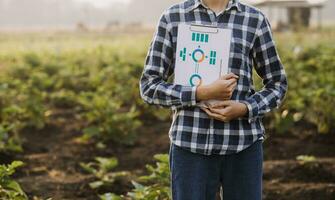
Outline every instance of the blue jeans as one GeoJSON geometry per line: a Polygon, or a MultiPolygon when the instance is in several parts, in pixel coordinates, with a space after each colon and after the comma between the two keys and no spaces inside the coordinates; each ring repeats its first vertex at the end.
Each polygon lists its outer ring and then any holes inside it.
{"type": "Polygon", "coordinates": [[[255,143],[243,151],[236,154],[226,155],[209,155],[196,154],[170,143],[170,149],[169,160],[171,175],[171,187],[173,200],[216,200],[216,192],[220,191],[220,185],[223,189],[220,194],[224,200],[262,200],[262,184],[263,162],[263,150],[262,141],[256,141],[255,143]]]}

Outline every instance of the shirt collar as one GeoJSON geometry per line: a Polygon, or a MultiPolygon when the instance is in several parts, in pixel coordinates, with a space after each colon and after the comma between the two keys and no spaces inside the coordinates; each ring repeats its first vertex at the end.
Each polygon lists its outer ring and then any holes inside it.
{"type": "MultiPolygon", "coordinates": [[[[241,11],[241,7],[239,1],[240,0],[229,0],[228,4],[225,10],[231,10],[233,8],[237,8],[238,11],[241,11]]],[[[200,6],[202,6],[206,8],[208,7],[204,5],[202,0],[190,0],[191,4],[188,11],[191,11],[199,7],[200,6]]]]}

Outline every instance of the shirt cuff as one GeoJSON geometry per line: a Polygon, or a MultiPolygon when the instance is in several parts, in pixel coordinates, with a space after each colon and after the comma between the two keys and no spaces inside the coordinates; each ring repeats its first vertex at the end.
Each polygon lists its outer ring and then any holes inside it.
{"type": "Polygon", "coordinates": [[[195,86],[182,86],[181,93],[181,104],[184,106],[195,106],[197,104],[196,99],[196,91],[197,87],[195,86]]]}
{"type": "Polygon", "coordinates": [[[254,123],[256,121],[257,117],[258,110],[258,106],[256,102],[257,101],[255,101],[251,99],[243,101],[241,101],[239,102],[243,103],[247,106],[248,112],[247,116],[249,124],[250,123],[254,123]]]}

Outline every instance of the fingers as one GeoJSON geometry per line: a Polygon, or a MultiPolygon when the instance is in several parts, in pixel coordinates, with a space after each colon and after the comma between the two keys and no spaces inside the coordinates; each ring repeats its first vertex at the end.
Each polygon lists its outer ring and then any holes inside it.
{"type": "Polygon", "coordinates": [[[234,79],[238,79],[240,77],[238,76],[233,73],[229,73],[229,74],[224,75],[220,78],[224,80],[234,79]]]}
{"type": "Polygon", "coordinates": [[[209,108],[209,109],[212,113],[217,114],[224,116],[228,115],[227,114],[227,109],[225,108],[209,108]]]}
{"type": "Polygon", "coordinates": [[[208,108],[207,109],[211,106],[210,105],[208,102],[201,102],[199,105],[200,108],[206,108],[204,109],[208,108]]]}
{"type": "Polygon", "coordinates": [[[204,108],[200,108],[210,116],[213,114],[208,110],[210,109],[204,108]]]}
{"type": "Polygon", "coordinates": [[[226,79],[227,88],[229,88],[235,85],[236,87],[237,81],[236,79],[228,79],[227,81],[226,79]]]}
{"type": "Polygon", "coordinates": [[[227,90],[220,95],[222,95],[220,99],[221,100],[230,100],[236,87],[237,87],[237,83],[236,79],[228,79],[230,80],[225,80],[226,89],[227,90]]]}
{"type": "Polygon", "coordinates": [[[228,87],[228,90],[232,92],[233,90],[234,92],[235,87],[236,89],[237,83],[236,81],[235,83],[234,83],[228,87]]]}
{"type": "Polygon", "coordinates": [[[227,122],[230,120],[226,117],[222,115],[211,112],[209,109],[201,109],[203,110],[207,113],[209,117],[220,121],[227,122]]]}
{"type": "Polygon", "coordinates": [[[211,106],[211,108],[226,107],[231,105],[232,101],[228,100],[229,101],[222,101],[215,103],[211,104],[210,108],[211,106]]]}
{"type": "Polygon", "coordinates": [[[206,109],[204,111],[212,118],[217,119],[223,121],[223,119],[224,117],[218,114],[214,113],[213,114],[210,110],[206,109]]]}

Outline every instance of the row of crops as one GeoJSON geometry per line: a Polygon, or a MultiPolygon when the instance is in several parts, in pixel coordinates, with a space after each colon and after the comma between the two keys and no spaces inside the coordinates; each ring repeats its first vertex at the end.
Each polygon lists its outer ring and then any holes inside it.
{"type": "MultiPolygon", "coordinates": [[[[42,129],[60,113],[69,113],[74,116],[80,126],[79,130],[85,140],[92,140],[102,143],[111,140],[119,143],[131,145],[136,141],[139,127],[146,121],[169,120],[169,111],[146,106],[139,97],[138,82],[141,74],[149,40],[147,36],[138,44],[136,38],[127,38],[127,42],[121,43],[117,40],[97,45],[89,45],[79,48],[71,48],[63,49],[63,45],[44,48],[37,48],[18,50],[9,46],[10,52],[3,51],[6,47],[0,47],[0,152],[18,152],[23,151],[21,137],[28,128],[34,130],[42,129]],[[133,44],[137,44],[136,49],[133,44]]],[[[270,129],[279,134],[295,130],[297,126],[306,125],[313,127],[320,133],[333,133],[335,126],[335,113],[332,109],[335,105],[335,46],[330,43],[321,42],[310,45],[288,44],[279,39],[279,51],[288,75],[289,89],[286,99],[281,109],[269,115],[266,125],[270,129]]],[[[0,180],[0,196],[6,194],[1,191],[6,189],[0,180]]],[[[144,190],[143,186],[134,184],[138,190],[144,190]]],[[[93,171],[87,165],[83,164],[88,171],[93,171]]],[[[17,190],[12,188],[7,186],[7,190],[17,190]]],[[[160,161],[165,161],[163,157],[159,157],[160,161]]],[[[259,79],[257,86],[261,86],[259,79]]],[[[147,195],[153,195],[150,191],[147,195]]]]}

